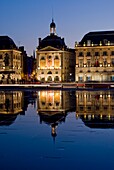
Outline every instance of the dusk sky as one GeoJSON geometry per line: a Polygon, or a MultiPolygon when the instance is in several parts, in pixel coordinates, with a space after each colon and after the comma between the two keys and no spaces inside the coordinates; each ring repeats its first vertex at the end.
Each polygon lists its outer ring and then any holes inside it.
{"type": "Polygon", "coordinates": [[[69,47],[74,48],[75,41],[80,41],[84,35],[88,32],[92,31],[109,30],[114,30],[114,0],[0,0],[0,35],[7,35],[13,39],[17,46],[24,46],[26,51],[28,55],[32,55],[38,44],[38,39],[39,37],[43,38],[50,34],[49,26],[53,17],[56,24],[56,31],[57,35],[65,38],[66,45],[69,47]]]}

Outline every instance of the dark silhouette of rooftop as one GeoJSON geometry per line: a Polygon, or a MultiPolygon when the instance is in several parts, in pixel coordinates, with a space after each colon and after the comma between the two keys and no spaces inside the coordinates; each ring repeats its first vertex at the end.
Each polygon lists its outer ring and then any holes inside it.
{"type": "Polygon", "coordinates": [[[3,49],[7,50],[12,49],[17,49],[17,47],[14,42],[10,37],[6,36],[0,36],[0,50],[5,50],[3,49]]]}
{"type": "Polygon", "coordinates": [[[88,42],[89,41],[95,45],[100,45],[98,44],[102,43],[102,45],[107,45],[107,44],[109,41],[111,45],[111,43],[114,44],[114,31],[97,31],[95,32],[90,32],[84,35],[84,36],[80,42],[79,44],[82,45],[85,43],[86,45],[88,42]]]}

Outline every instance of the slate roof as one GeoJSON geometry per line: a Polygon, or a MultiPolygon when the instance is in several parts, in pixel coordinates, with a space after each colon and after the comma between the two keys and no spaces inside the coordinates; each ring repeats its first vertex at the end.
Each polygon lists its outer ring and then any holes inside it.
{"type": "Polygon", "coordinates": [[[38,49],[40,49],[44,48],[48,46],[50,46],[60,49],[65,48],[63,49],[67,48],[64,41],[64,38],[62,38],[54,34],[50,34],[50,35],[41,40],[39,44],[38,49]]]}
{"type": "Polygon", "coordinates": [[[85,43],[86,45],[89,39],[91,42],[92,43],[95,45],[99,45],[101,41],[102,45],[107,45],[108,41],[110,41],[110,44],[114,45],[114,31],[98,31],[94,32],[90,32],[84,35],[84,36],[80,42],[79,44],[82,45],[85,43]]]}
{"type": "Polygon", "coordinates": [[[17,47],[14,42],[10,37],[6,36],[0,36],[0,50],[8,49],[6,50],[13,49],[17,49],[17,47]]]}

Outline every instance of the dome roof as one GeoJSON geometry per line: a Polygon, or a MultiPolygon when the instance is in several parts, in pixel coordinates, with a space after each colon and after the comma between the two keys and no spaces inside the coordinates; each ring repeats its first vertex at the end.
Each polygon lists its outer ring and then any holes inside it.
{"type": "Polygon", "coordinates": [[[51,46],[59,49],[66,48],[65,41],[64,43],[64,38],[62,38],[54,34],[50,34],[50,35],[41,40],[39,44],[38,49],[44,48],[48,46],[51,46]]]}
{"type": "Polygon", "coordinates": [[[17,48],[14,42],[10,37],[6,36],[0,36],[0,50],[7,49],[17,49],[17,48]]]}

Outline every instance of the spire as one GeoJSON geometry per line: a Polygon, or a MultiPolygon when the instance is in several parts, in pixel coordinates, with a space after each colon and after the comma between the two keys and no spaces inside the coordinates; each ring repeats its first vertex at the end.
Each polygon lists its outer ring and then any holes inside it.
{"type": "Polygon", "coordinates": [[[54,143],[55,143],[55,139],[57,135],[56,130],[58,123],[55,123],[51,124],[51,134],[53,138],[54,143]]]}
{"type": "Polygon", "coordinates": [[[50,34],[55,34],[56,32],[56,24],[54,23],[54,19],[52,17],[52,21],[50,25],[50,34]]]}

